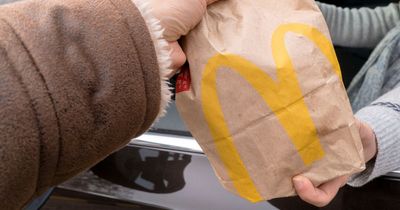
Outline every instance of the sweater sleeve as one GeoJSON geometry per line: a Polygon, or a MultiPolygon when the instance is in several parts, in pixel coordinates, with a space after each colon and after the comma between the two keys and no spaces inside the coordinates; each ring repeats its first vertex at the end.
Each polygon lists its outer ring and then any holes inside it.
{"type": "Polygon", "coordinates": [[[325,18],[329,28],[332,38],[334,44],[339,46],[350,47],[357,47],[374,48],[383,38],[387,33],[399,23],[400,19],[400,7],[399,3],[393,3],[385,7],[378,7],[374,9],[368,8],[363,8],[355,9],[336,7],[337,6],[317,2],[325,18]]]}
{"type": "Polygon", "coordinates": [[[0,7],[0,170],[0,201],[3,209],[20,209],[33,198],[51,186],[55,185],[90,167],[127,143],[131,138],[139,135],[147,130],[162,109],[161,100],[162,73],[160,73],[156,50],[162,48],[153,43],[150,28],[137,8],[130,0],[26,0],[0,7]]]}
{"type": "Polygon", "coordinates": [[[400,93],[400,87],[389,92],[378,99],[370,105],[360,110],[356,113],[356,117],[360,120],[370,125],[374,131],[377,139],[377,155],[375,159],[367,163],[367,167],[366,170],[358,174],[352,176],[349,182],[350,185],[355,186],[361,186],[375,178],[386,174],[400,168],[400,93]]]}

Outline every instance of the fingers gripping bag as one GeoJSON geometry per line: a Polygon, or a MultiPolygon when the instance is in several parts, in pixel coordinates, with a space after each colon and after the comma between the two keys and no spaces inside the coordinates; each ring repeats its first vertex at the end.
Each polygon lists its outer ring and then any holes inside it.
{"type": "Polygon", "coordinates": [[[323,16],[313,0],[223,0],[210,6],[200,24],[186,36],[183,44],[188,60],[190,70],[185,70],[178,76],[176,90],[176,101],[179,112],[185,123],[207,156],[221,184],[228,190],[244,198],[253,202],[295,195],[291,177],[301,173],[317,185],[339,176],[355,173],[364,169],[362,145],[345,89],[342,82],[340,69],[323,16]]]}

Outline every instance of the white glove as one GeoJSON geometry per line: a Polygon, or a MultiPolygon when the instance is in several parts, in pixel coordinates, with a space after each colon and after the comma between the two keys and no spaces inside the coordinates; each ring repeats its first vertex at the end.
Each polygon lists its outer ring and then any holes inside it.
{"type": "Polygon", "coordinates": [[[175,70],[179,69],[186,61],[186,57],[182,49],[177,41],[181,36],[185,35],[199,23],[206,11],[207,5],[208,5],[218,0],[147,0],[150,1],[150,6],[152,10],[152,15],[159,20],[160,20],[161,26],[165,29],[163,34],[165,39],[168,41],[169,45],[172,50],[171,58],[172,60],[172,64],[171,68],[175,70]]]}

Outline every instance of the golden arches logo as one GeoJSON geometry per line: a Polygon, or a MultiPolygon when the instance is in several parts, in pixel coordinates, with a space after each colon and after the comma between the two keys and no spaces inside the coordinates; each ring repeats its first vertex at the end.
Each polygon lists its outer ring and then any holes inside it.
{"type": "Polygon", "coordinates": [[[289,32],[296,33],[304,36],[313,41],[333,66],[336,74],[341,78],[340,68],[336,56],[334,49],[329,39],[317,29],[308,25],[294,23],[282,25],[274,32],[272,39],[272,53],[277,69],[277,81],[274,80],[253,63],[240,56],[231,54],[219,54],[211,58],[206,65],[203,74],[201,84],[201,90],[202,108],[208,125],[215,144],[216,150],[228,173],[238,194],[254,202],[262,200],[262,199],[248,173],[233,142],[231,134],[225,121],[217,93],[216,78],[218,69],[222,67],[226,67],[240,75],[255,89],[275,115],[291,140],[303,161],[307,166],[324,157],[324,151],[320,143],[316,128],[304,100],[294,67],[292,63],[288,52],[285,46],[285,35],[289,32]]]}

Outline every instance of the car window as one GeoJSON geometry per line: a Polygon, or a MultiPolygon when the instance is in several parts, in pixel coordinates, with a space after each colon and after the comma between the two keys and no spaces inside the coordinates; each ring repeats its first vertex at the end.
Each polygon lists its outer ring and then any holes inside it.
{"type": "Polygon", "coordinates": [[[181,119],[177,110],[176,105],[174,100],[170,105],[167,110],[167,114],[156,123],[155,123],[150,131],[160,133],[175,134],[187,136],[191,136],[191,135],[187,128],[181,119]]]}

